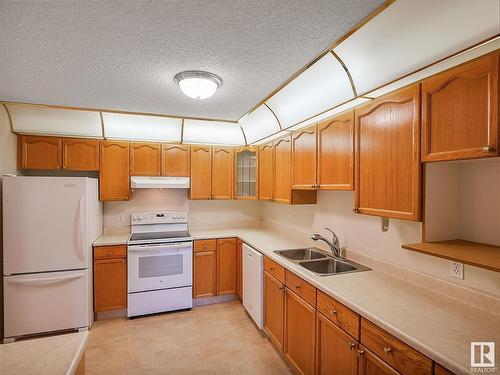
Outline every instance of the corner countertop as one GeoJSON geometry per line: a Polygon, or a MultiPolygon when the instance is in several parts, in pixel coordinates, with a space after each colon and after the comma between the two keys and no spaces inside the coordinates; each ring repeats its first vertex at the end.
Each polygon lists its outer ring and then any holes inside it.
{"type": "Polygon", "coordinates": [[[126,232],[127,233],[106,233],[102,235],[93,242],[93,246],[105,246],[122,245],[127,244],[128,238],[129,240],[130,233],[126,232]]]}
{"type": "Polygon", "coordinates": [[[71,375],[75,373],[86,348],[89,334],[88,332],[79,332],[47,337],[37,338],[0,345],[0,374],[13,374],[36,375],[47,374],[60,375],[71,375]]]}
{"type": "MultiPolygon", "coordinates": [[[[230,237],[238,237],[246,243],[312,284],[318,288],[421,352],[428,357],[457,374],[473,374],[470,365],[470,343],[495,341],[500,346],[500,315],[496,315],[418,285],[376,270],[323,277],[314,275],[303,268],[274,253],[274,250],[313,246],[311,240],[292,231],[262,227],[199,230],[191,228],[189,230],[194,239],[204,239],[230,237]]],[[[129,234],[105,234],[95,241],[93,246],[120,244],[125,244],[129,234]]],[[[500,364],[500,350],[496,350],[496,365],[500,364]]]]}
{"type": "MultiPolygon", "coordinates": [[[[189,230],[194,239],[230,237],[238,237],[246,243],[341,302],[367,319],[373,322],[433,360],[457,374],[468,374],[473,373],[470,366],[470,342],[494,341],[500,345],[500,316],[485,311],[425,288],[376,270],[323,277],[310,273],[300,266],[274,253],[273,250],[311,246],[311,240],[290,231],[262,228],[238,228],[234,229],[189,230]]],[[[500,363],[500,350],[496,350],[496,366],[500,363]]]]}

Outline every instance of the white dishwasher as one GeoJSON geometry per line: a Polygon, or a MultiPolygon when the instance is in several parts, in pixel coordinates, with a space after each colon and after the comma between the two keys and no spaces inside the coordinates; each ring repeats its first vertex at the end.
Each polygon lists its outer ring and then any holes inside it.
{"type": "Polygon", "coordinates": [[[261,329],[263,328],[263,255],[246,244],[243,244],[243,305],[255,322],[257,326],[261,329]]]}

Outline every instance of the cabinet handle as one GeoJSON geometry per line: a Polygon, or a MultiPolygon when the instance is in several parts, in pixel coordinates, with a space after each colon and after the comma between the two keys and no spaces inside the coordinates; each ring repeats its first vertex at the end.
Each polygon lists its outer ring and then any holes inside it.
{"type": "Polygon", "coordinates": [[[384,347],[383,349],[386,354],[391,354],[392,352],[392,348],[388,347],[384,347]]]}
{"type": "Polygon", "coordinates": [[[337,310],[335,309],[333,309],[330,311],[332,315],[337,315],[337,310]]]}
{"type": "Polygon", "coordinates": [[[357,350],[358,354],[358,357],[364,356],[365,352],[362,350],[357,350]]]}
{"type": "Polygon", "coordinates": [[[483,152],[491,152],[495,151],[495,148],[493,146],[489,145],[488,145],[486,146],[485,146],[482,148],[483,152]]]}
{"type": "Polygon", "coordinates": [[[204,248],[206,249],[207,248],[207,244],[204,244],[203,247],[204,248]]]}
{"type": "Polygon", "coordinates": [[[317,186],[313,184],[312,186],[311,184],[311,188],[315,189],[316,187],[317,186]]]}
{"type": "Polygon", "coordinates": [[[357,344],[356,346],[356,343],[349,343],[349,347],[351,351],[355,348],[356,348],[357,344]]]}
{"type": "Polygon", "coordinates": [[[274,267],[270,267],[269,269],[270,271],[274,271],[274,267]]]}
{"type": "Polygon", "coordinates": [[[296,285],[295,288],[295,289],[299,290],[300,289],[300,285],[296,285]]]}

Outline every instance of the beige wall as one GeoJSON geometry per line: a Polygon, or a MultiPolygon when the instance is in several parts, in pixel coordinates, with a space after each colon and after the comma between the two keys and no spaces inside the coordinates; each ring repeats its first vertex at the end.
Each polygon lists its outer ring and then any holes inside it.
{"type": "MultiPolygon", "coordinates": [[[[16,174],[17,172],[16,168],[17,164],[17,137],[11,132],[9,120],[6,112],[3,106],[0,105],[0,181],[4,174],[16,174]]],[[[0,282],[0,337],[3,337],[3,284],[0,282]]],[[[3,235],[2,218],[0,215],[0,258],[3,258],[3,235]]],[[[2,212],[2,198],[1,183],[0,185],[0,212],[2,212]]],[[[0,262],[0,275],[3,275],[3,262],[0,262]]]]}
{"type": "Polygon", "coordinates": [[[272,203],[262,203],[262,216],[264,221],[268,221],[279,225],[284,225],[306,235],[316,232],[329,236],[323,227],[330,227],[336,232],[340,239],[342,246],[365,255],[427,274],[445,280],[500,296],[500,274],[490,271],[473,267],[465,266],[465,280],[456,279],[449,276],[449,261],[402,249],[401,244],[405,243],[420,242],[421,230],[421,224],[412,222],[397,220],[390,220],[389,232],[381,232],[381,218],[364,215],[357,215],[352,212],[354,197],[353,192],[333,192],[318,192],[318,205],[291,206],[272,203]]]}
{"type": "Polygon", "coordinates": [[[187,199],[187,190],[183,189],[138,189],[132,192],[132,199],[127,202],[104,202],[103,219],[105,228],[127,227],[130,223],[130,213],[134,212],[149,211],[189,211],[189,225],[194,226],[226,225],[227,224],[236,225],[248,222],[260,220],[261,216],[260,204],[258,202],[240,201],[191,201],[187,199]],[[120,221],[120,214],[122,221],[120,221]]]}

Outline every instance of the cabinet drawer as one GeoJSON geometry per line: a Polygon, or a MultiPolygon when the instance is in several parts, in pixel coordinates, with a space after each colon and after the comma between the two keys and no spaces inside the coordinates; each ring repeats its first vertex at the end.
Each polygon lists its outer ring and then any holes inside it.
{"type": "Polygon", "coordinates": [[[353,337],[357,339],[359,338],[359,330],[360,316],[356,313],[347,307],[318,289],[317,296],[317,309],[325,316],[353,337]]]}
{"type": "Polygon", "coordinates": [[[265,256],[264,261],[264,270],[266,271],[277,279],[283,283],[285,283],[285,271],[284,267],[283,267],[271,259],[265,256]]]}
{"type": "Polygon", "coordinates": [[[127,252],[126,247],[125,245],[117,245],[113,246],[102,246],[94,247],[94,259],[105,259],[122,257],[126,257],[127,252]]]}
{"type": "Polygon", "coordinates": [[[432,365],[431,360],[420,353],[416,350],[364,318],[361,319],[361,343],[373,352],[379,357],[399,372],[403,374],[409,374],[420,375],[432,373],[432,365]]]}
{"type": "Polygon", "coordinates": [[[302,298],[312,306],[316,307],[316,288],[288,270],[286,270],[286,286],[295,293],[302,298]]]}
{"type": "Polygon", "coordinates": [[[216,239],[212,239],[210,240],[198,240],[194,241],[194,252],[207,251],[216,251],[216,239]]]}

